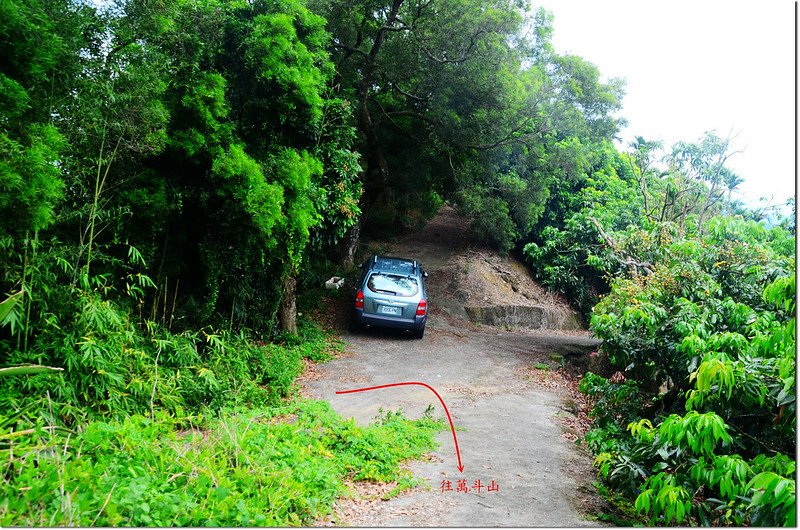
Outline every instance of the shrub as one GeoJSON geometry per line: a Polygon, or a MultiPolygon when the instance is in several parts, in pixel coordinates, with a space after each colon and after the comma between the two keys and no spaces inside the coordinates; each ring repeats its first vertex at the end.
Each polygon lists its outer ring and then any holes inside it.
{"type": "Polygon", "coordinates": [[[585,437],[602,477],[618,492],[635,501],[635,508],[653,524],[750,525],[794,525],[796,519],[794,469],[796,392],[795,383],[795,291],[794,260],[786,254],[788,234],[779,229],[767,230],[755,223],[733,218],[712,218],[705,226],[705,235],[679,237],[664,247],[651,275],[614,281],[611,293],[595,307],[591,324],[611,361],[628,376],[627,382],[615,385],[590,373],[582,380],[581,389],[595,399],[594,429],[585,437]]]}
{"type": "Polygon", "coordinates": [[[120,420],[91,422],[72,436],[58,438],[41,429],[15,441],[13,449],[1,450],[0,525],[9,526],[310,526],[315,520],[331,512],[334,499],[346,492],[345,479],[397,481],[405,476],[398,463],[435,448],[435,433],[443,429],[444,423],[427,417],[409,422],[398,413],[387,413],[370,427],[357,427],[352,420],[342,420],[325,402],[299,401],[275,407],[265,407],[244,411],[225,410],[219,417],[187,428],[180,421],[161,411],[152,418],[136,415],[120,420]]]}

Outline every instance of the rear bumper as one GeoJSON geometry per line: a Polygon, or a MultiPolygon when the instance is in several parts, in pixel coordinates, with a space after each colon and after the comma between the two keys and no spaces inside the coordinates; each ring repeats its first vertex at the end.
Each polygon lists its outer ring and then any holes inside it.
{"type": "Polygon", "coordinates": [[[418,331],[424,328],[427,320],[427,314],[423,316],[415,316],[414,319],[409,319],[365,313],[363,309],[354,309],[352,317],[357,324],[364,326],[371,326],[387,328],[410,330],[418,331]]]}

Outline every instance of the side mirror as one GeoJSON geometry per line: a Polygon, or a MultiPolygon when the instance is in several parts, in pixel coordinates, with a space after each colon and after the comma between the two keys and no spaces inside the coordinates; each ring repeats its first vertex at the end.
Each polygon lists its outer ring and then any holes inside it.
{"type": "Polygon", "coordinates": [[[423,276],[426,280],[428,278],[428,274],[427,272],[423,272],[423,276]]]}

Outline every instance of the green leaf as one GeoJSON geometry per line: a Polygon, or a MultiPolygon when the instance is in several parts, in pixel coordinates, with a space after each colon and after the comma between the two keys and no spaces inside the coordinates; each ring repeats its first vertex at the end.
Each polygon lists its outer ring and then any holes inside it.
{"type": "Polygon", "coordinates": [[[63,368],[54,367],[39,365],[21,365],[12,367],[0,368],[0,377],[6,376],[29,375],[52,372],[58,372],[63,371],[63,368]]]}
{"type": "Polygon", "coordinates": [[[797,507],[795,502],[790,504],[784,520],[785,526],[790,528],[792,527],[796,527],[797,525],[796,509],[797,507]]]}
{"type": "Polygon", "coordinates": [[[639,495],[635,501],[635,508],[641,513],[646,514],[650,512],[651,502],[650,500],[651,490],[645,490],[639,495]]]}
{"type": "Polygon", "coordinates": [[[0,323],[6,324],[6,319],[9,315],[22,300],[24,292],[21,290],[7,297],[4,301],[0,302],[0,323]]]}
{"type": "Polygon", "coordinates": [[[680,522],[684,519],[685,513],[685,507],[683,503],[678,502],[675,506],[675,517],[676,523],[682,523],[680,522]]]}
{"type": "Polygon", "coordinates": [[[230,489],[226,487],[221,486],[216,488],[215,489],[215,499],[219,502],[220,502],[226,498],[227,498],[231,491],[230,489]]]}

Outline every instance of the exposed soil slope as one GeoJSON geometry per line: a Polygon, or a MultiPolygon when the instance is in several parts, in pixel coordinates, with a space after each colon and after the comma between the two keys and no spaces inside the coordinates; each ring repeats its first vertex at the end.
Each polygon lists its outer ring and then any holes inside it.
{"type": "MultiPolygon", "coordinates": [[[[501,256],[491,249],[477,243],[470,237],[468,221],[446,205],[424,230],[410,235],[389,247],[394,254],[419,260],[430,272],[428,287],[433,306],[455,317],[477,323],[506,327],[536,329],[581,330],[581,318],[562,296],[548,292],[534,280],[525,265],[512,256],[501,256]]],[[[387,249],[386,243],[374,241],[366,247],[379,254],[387,249]]]]}

